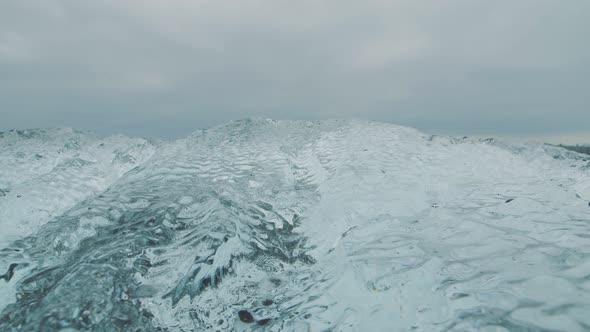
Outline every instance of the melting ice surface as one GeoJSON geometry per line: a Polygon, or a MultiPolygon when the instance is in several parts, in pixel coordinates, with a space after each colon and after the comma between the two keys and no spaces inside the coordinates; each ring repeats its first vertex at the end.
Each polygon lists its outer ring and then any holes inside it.
{"type": "Polygon", "coordinates": [[[308,122],[282,122],[267,120],[246,120],[195,133],[188,138],[157,146],[147,141],[118,138],[105,140],[103,147],[112,151],[97,158],[95,139],[82,146],[64,147],[64,133],[54,133],[46,143],[68,155],[66,162],[38,163],[29,138],[0,137],[0,219],[0,275],[0,331],[246,331],[582,331],[590,329],[590,163],[582,155],[542,145],[515,145],[426,135],[412,129],[385,124],[348,121],[308,122]],[[52,212],[30,216],[31,208],[52,212]],[[64,203],[54,197],[70,197],[64,203]],[[18,173],[28,178],[18,182],[18,173]]]}

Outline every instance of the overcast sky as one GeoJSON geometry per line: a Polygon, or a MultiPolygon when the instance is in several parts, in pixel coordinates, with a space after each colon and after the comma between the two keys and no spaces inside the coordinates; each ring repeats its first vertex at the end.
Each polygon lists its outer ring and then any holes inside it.
{"type": "Polygon", "coordinates": [[[67,126],[109,133],[178,138],[198,129],[245,117],[268,117],[278,119],[362,118],[412,126],[430,133],[460,135],[498,135],[526,137],[567,136],[590,140],[590,0],[409,0],[405,1],[347,0],[116,0],[87,1],[71,0],[4,0],[0,2],[0,129],[67,126]]]}

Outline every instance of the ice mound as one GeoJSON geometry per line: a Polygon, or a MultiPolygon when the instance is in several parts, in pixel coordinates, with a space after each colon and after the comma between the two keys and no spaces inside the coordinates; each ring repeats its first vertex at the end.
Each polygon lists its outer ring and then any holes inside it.
{"type": "Polygon", "coordinates": [[[5,246],[7,242],[28,234],[38,227],[86,198],[103,190],[129,170],[141,164],[155,152],[155,145],[147,140],[117,136],[103,138],[90,133],[65,128],[60,129],[11,130],[0,134],[0,246],[5,246]]]}
{"type": "MultiPolygon", "coordinates": [[[[262,120],[245,120],[194,133],[189,137],[159,147],[148,160],[150,148],[133,150],[131,156],[140,166],[118,169],[125,173],[101,192],[89,193],[84,200],[57,213],[33,233],[6,245],[0,253],[0,301],[5,307],[0,315],[0,331],[71,331],[75,330],[122,331],[391,331],[546,330],[581,331],[590,329],[590,206],[589,163],[580,155],[544,145],[509,145],[489,140],[473,140],[425,135],[413,129],[386,124],[350,121],[300,122],[262,120]]],[[[79,171],[100,158],[83,158],[74,153],[50,168],[30,158],[26,182],[7,174],[0,178],[11,192],[21,186],[53,195],[84,190],[80,184],[106,177],[79,171]],[[60,178],[78,178],[53,187],[47,184],[60,178]]],[[[45,147],[30,151],[25,140],[11,144],[0,143],[0,149],[41,153],[45,147]]],[[[59,147],[69,134],[63,133],[42,144],[59,147]]],[[[1,165],[16,165],[15,157],[2,152],[1,165]]],[[[17,213],[1,223],[2,229],[23,217],[17,213]]],[[[47,208],[48,201],[42,201],[38,208],[47,208]]]]}

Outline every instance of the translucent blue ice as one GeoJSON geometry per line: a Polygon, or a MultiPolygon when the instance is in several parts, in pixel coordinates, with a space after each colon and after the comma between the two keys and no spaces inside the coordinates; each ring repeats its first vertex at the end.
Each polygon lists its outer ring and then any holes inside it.
{"type": "MultiPolygon", "coordinates": [[[[52,216],[15,233],[0,252],[0,331],[138,331],[470,331],[582,331],[590,329],[590,166],[583,155],[544,145],[512,145],[490,140],[461,139],[426,135],[412,129],[387,124],[351,121],[301,122],[262,120],[246,120],[196,132],[188,138],[156,146],[149,142],[129,142],[120,137],[103,145],[124,144],[131,158],[119,161],[128,167],[108,181],[104,191],[84,193],[77,189],[83,181],[54,181],[76,170],[98,161],[83,153],[84,147],[69,146],[81,153],[44,170],[34,157],[28,161],[41,173],[29,175],[27,189],[15,181],[17,175],[1,176],[0,206],[21,189],[20,201],[26,201],[25,193],[71,193],[73,202],[52,216]]],[[[2,231],[8,232],[25,209],[0,213],[2,231]]],[[[16,154],[1,154],[2,170],[16,175],[16,154]]],[[[27,137],[11,142],[28,158],[27,137]]],[[[107,166],[96,168],[95,181],[102,180],[107,166]]],[[[0,149],[8,149],[7,133],[0,137],[0,149]]],[[[37,200],[40,209],[49,209],[50,201],[37,200]]],[[[116,163],[111,154],[101,159],[116,163]]]]}

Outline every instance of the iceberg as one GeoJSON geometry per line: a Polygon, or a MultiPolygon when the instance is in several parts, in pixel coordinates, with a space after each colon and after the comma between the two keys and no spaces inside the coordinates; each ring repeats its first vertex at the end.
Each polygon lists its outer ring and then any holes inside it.
{"type": "Polygon", "coordinates": [[[344,120],[311,122],[249,119],[195,132],[187,138],[165,143],[120,136],[105,138],[70,130],[7,132],[0,134],[0,331],[10,331],[477,331],[528,330],[583,331],[590,327],[590,163],[584,155],[553,146],[428,135],[413,129],[384,123],[344,120]]]}

